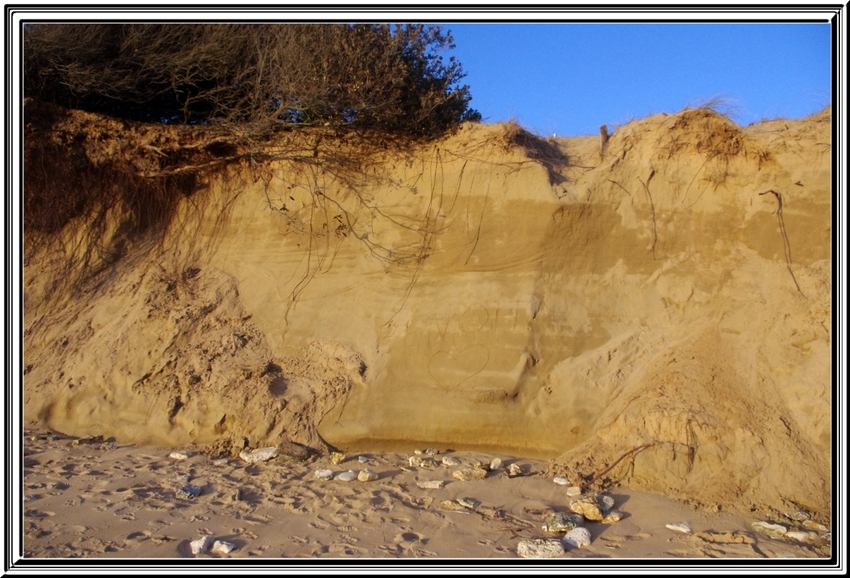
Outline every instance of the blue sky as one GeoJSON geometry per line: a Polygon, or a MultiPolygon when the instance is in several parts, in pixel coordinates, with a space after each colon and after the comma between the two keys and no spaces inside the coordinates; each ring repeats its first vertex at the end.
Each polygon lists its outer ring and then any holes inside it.
{"type": "Polygon", "coordinates": [[[600,124],[621,124],[659,112],[673,112],[719,95],[731,101],[731,117],[741,125],[777,117],[798,118],[817,112],[830,103],[832,55],[829,24],[714,24],[704,23],[632,24],[556,23],[534,24],[454,24],[450,22],[440,24],[452,33],[456,47],[452,53],[460,61],[467,75],[461,82],[470,86],[473,99],[471,106],[481,112],[486,123],[514,119],[527,128],[544,135],[574,136],[598,133],[600,124]]]}

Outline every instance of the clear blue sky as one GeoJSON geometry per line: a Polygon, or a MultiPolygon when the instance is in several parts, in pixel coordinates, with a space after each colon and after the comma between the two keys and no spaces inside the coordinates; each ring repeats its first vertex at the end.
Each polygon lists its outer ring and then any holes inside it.
{"type": "Polygon", "coordinates": [[[470,86],[473,99],[471,106],[481,112],[486,123],[516,119],[522,126],[544,135],[574,136],[597,133],[601,124],[623,124],[659,112],[675,112],[702,99],[720,96],[733,102],[732,118],[741,125],[774,117],[799,118],[817,112],[830,103],[832,55],[829,24],[709,24],[705,23],[637,24],[550,23],[542,24],[456,24],[440,23],[453,34],[456,47],[452,53],[460,61],[467,75],[461,82],[470,86]]]}

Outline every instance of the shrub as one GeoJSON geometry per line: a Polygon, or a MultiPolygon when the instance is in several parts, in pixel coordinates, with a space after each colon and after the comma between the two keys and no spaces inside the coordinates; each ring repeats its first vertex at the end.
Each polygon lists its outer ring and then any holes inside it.
{"type": "Polygon", "coordinates": [[[445,63],[440,53],[453,48],[452,37],[436,25],[334,24],[39,24],[27,27],[24,40],[24,96],[125,119],[152,122],[202,124],[213,122],[368,127],[416,138],[437,136],[466,120],[480,120],[480,114],[469,108],[469,87],[456,84],[466,75],[453,56],[445,63]]]}

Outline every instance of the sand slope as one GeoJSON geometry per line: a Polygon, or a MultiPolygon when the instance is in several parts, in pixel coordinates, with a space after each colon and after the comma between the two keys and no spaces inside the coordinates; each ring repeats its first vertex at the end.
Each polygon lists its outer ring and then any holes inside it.
{"type": "MultiPolygon", "coordinates": [[[[211,455],[235,455],[240,449],[292,441],[326,452],[329,446],[350,451],[395,450],[418,446],[488,451],[550,460],[549,475],[565,473],[588,488],[618,485],[661,493],[715,509],[775,516],[796,507],[827,523],[830,502],[831,237],[829,110],[800,121],[774,121],[744,128],[709,110],[696,109],[634,121],[615,130],[603,151],[598,138],[541,140],[512,125],[468,125],[444,141],[393,155],[353,175],[327,169],[331,164],[245,163],[182,202],[169,232],[145,243],[129,239],[127,254],[99,273],[81,292],[48,292],[58,272],[47,255],[35,255],[25,264],[25,419],[67,434],[114,436],[118,443],[205,447],[211,455]]],[[[99,138],[82,140],[91,159],[128,141],[147,143],[152,135],[79,113],[66,121],[74,131],[98,131],[99,138]]],[[[313,158],[330,158],[318,139],[312,144],[313,158]]],[[[165,127],[157,138],[178,140],[165,127]]]]}

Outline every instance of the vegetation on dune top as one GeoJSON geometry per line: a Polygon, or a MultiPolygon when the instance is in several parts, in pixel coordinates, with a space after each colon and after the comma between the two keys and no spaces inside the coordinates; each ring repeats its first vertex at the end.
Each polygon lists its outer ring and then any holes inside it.
{"type": "Polygon", "coordinates": [[[452,38],[439,27],[427,25],[349,24],[37,24],[28,26],[24,36],[24,90],[27,97],[123,119],[172,124],[242,123],[295,126],[313,125],[352,128],[369,128],[414,138],[427,138],[441,135],[466,120],[480,120],[480,114],[470,108],[470,87],[457,84],[466,75],[453,56],[445,62],[440,53],[453,49],[452,38]]]}

